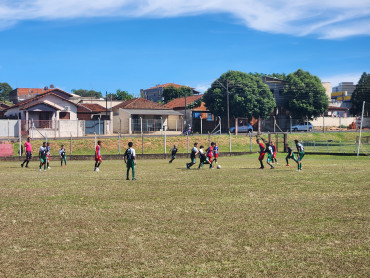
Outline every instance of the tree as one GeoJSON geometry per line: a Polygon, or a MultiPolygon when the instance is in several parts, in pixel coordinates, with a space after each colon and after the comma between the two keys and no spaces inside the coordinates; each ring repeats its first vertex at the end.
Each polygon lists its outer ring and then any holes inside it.
{"type": "Polygon", "coordinates": [[[177,88],[173,86],[167,86],[169,87],[165,87],[163,91],[162,96],[164,99],[164,103],[167,103],[174,99],[181,97],[194,95],[193,94],[193,90],[189,87],[184,86],[177,88]]]}
{"type": "Polygon", "coordinates": [[[0,99],[5,101],[6,99],[9,100],[9,93],[13,90],[11,86],[8,83],[4,82],[5,83],[0,83],[0,99]]]}
{"type": "Polygon", "coordinates": [[[229,94],[229,108],[231,117],[247,117],[248,119],[257,118],[267,118],[276,106],[275,100],[268,86],[262,82],[261,78],[256,76],[253,74],[249,74],[238,71],[229,71],[221,75],[218,79],[213,82],[211,86],[203,96],[203,100],[208,110],[213,114],[217,116],[227,116],[227,92],[225,88],[228,88],[229,94]]]}
{"type": "Polygon", "coordinates": [[[316,76],[312,75],[308,72],[301,69],[298,69],[297,71],[288,75],[286,79],[286,84],[282,94],[285,96],[285,108],[290,111],[291,115],[295,118],[301,119],[302,120],[307,117],[311,119],[319,116],[323,114],[328,109],[329,101],[328,97],[320,79],[316,76]]]}
{"type": "Polygon", "coordinates": [[[78,95],[82,97],[89,97],[102,98],[102,96],[101,92],[100,92],[93,90],[77,89],[79,90],[73,89],[72,88],[72,93],[78,95]]]}
{"type": "Polygon", "coordinates": [[[361,77],[357,84],[355,89],[351,97],[352,106],[350,110],[351,114],[356,115],[360,115],[362,111],[363,100],[364,102],[365,100],[364,114],[367,115],[370,113],[370,75],[365,72],[364,72],[361,77]]]}
{"type": "Polygon", "coordinates": [[[123,101],[132,99],[133,97],[134,96],[128,93],[128,92],[123,90],[117,89],[116,94],[117,98],[115,99],[123,101]]]}
{"type": "Polygon", "coordinates": [[[117,88],[116,93],[111,93],[107,94],[107,97],[109,101],[112,97],[112,100],[116,100],[123,101],[128,100],[133,98],[133,95],[129,94],[128,92],[123,90],[118,89],[117,88]]]}

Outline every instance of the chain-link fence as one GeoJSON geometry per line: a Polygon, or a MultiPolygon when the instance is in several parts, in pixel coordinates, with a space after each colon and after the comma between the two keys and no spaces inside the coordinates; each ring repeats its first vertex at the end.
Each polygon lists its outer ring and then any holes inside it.
{"type": "MultiPolygon", "coordinates": [[[[199,148],[202,144],[206,149],[212,142],[216,142],[219,147],[220,153],[251,152],[258,152],[259,148],[256,142],[257,138],[262,139],[263,143],[272,142],[276,147],[279,154],[285,152],[285,144],[287,143],[295,150],[295,145],[294,140],[297,139],[303,144],[306,152],[318,153],[341,154],[352,154],[357,153],[358,147],[358,133],[352,132],[346,133],[275,133],[266,133],[259,135],[252,133],[233,135],[210,135],[212,134],[203,135],[169,136],[164,133],[161,135],[151,135],[143,134],[135,136],[94,136],[87,138],[49,139],[52,155],[58,155],[61,145],[64,145],[67,155],[93,155],[98,140],[102,140],[102,146],[101,151],[103,155],[123,154],[127,146],[128,142],[133,142],[137,154],[160,154],[169,153],[175,144],[179,153],[190,153],[195,142],[197,142],[199,148]]],[[[360,153],[370,155],[370,132],[363,132],[360,148],[360,153]]],[[[19,155],[19,150],[24,144],[23,140],[20,145],[18,141],[13,141],[13,148],[15,155],[19,155]]],[[[39,139],[31,141],[34,152],[38,150],[44,140],[39,139]]]]}

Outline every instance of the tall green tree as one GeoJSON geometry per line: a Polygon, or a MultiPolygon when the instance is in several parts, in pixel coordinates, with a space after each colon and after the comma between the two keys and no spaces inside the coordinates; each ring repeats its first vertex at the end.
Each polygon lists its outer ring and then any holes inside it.
{"type": "Polygon", "coordinates": [[[72,93],[78,95],[82,97],[90,97],[101,98],[103,97],[101,92],[100,92],[93,90],[80,89],[76,90],[77,89],[71,89],[72,93]]]}
{"type": "Polygon", "coordinates": [[[112,100],[116,100],[123,101],[128,100],[133,98],[133,95],[129,94],[128,92],[123,90],[118,89],[117,88],[116,93],[111,93],[107,94],[107,96],[108,100],[110,100],[112,96],[112,100]]]}
{"type": "Polygon", "coordinates": [[[164,89],[162,94],[163,100],[164,98],[164,103],[167,103],[174,99],[186,96],[190,96],[193,95],[193,90],[189,87],[184,86],[177,88],[173,86],[169,86],[165,88],[164,89]]]}
{"type": "Polygon", "coordinates": [[[285,81],[286,81],[285,89],[283,90],[283,94],[285,97],[285,108],[289,110],[293,118],[297,118],[302,120],[307,117],[311,119],[319,116],[326,112],[329,104],[329,100],[324,87],[323,86],[320,79],[316,76],[312,75],[307,71],[303,71],[301,68],[296,71],[288,75],[285,81]]]}
{"type": "Polygon", "coordinates": [[[360,115],[362,111],[363,101],[365,101],[364,114],[369,116],[370,112],[370,75],[365,72],[364,72],[359,80],[353,93],[352,92],[351,100],[352,106],[350,110],[350,112],[354,115],[360,115]]]}
{"type": "Polygon", "coordinates": [[[129,94],[128,92],[123,90],[117,89],[116,93],[117,99],[117,100],[126,101],[124,100],[129,100],[133,98],[133,95],[129,94]]]}
{"type": "Polygon", "coordinates": [[[9,93],[13,90],[11,86],[8,83],[4,82],[5,83],[0,83],[0,100],[2,101],[9,100],[9,93]]]}
{"type": "Polygon", "coordinates": [[[262,82],[261,78],[254,75],[238,71],[228,71],[215,80],[203,96],[203,100],[208,110],[213,114],[217,116],[227,116],[227,87],[229,92],[229,101],[230,117],[245,117],[249,119],[256,118],[267,118],[272,112],[276,105],[275,99],[268,86],[262,82]]]}

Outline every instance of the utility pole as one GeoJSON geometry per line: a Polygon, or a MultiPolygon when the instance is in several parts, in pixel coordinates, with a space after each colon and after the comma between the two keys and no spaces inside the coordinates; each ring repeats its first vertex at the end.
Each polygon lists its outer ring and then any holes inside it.
{"type": "Polygon", "coordinates": [[[226,80],[226,84],[227,98],[227,121],[228,131],[230,134],[230,126],[229,111],[229,95],[228,84],[228,80],[226,80]]]}
{"type": "Polygon", "coordinates": [[[230,131],[230,124],[229,117],[230,119],[229,110],[229,92],[228,87],[229,89],[228,79],[226,79],[226,87],[219,81],[217,80],[218,83],[226,90],[227,98],[227,121],[228,131],[230,131]]]}
{"type": "Polygon", "coordinates": [[[185,103],[184,107],[185,115],[185,124],[187,124],[187,119],[186,110],[187,102],[186,97],[186,93],[185,96],[185,103]]]}

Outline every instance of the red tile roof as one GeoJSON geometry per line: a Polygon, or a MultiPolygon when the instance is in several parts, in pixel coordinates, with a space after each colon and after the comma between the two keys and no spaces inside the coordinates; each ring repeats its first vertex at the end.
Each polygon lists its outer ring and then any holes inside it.
{"type": "Polygon", "coordinates": [[[73,104],[77,106],[75,103],[65,98],[53,93],[54,90],[58,90],[63,92],[69,95],[71,95],[59,89],[50,89],[52,90],[44,91],[44,93],[38,95],[32,98],[27,99],[16,104],[6,109],[6,110],[18,107],[41,98],[47,95],[53,95],[64,100],[73,104]]]}
{"type": "MultiPolygon", "coordinates": [[[[168,83],[160,85],[159,85],[146,89],[146,90],[158,88],[165,88],[171,86],[172,86],[176,88],[184,87],[188,87],[190,86],[186,86],[173,83],[168,83]]],[[[195,89],[193,88],[189,87],[192,89],[195,89]]]]}
{"type": "Polygon", "coordinates": [[[43,90],[45,89],[37,88],[16,88],[17,93],[18,97],[25,95],[34,95],[41,94],[47,91],[43,90]]]}
{"type": "MultiPolygon", "coordinates": [[[[79,105],[78,108],[77,112],[90,112],[97,113],[106,112],[106,108],[98,104],[88,103],[83,103],[79,105]]],[[[110,109],[107,110],[110,111],[110,109]]]]}
{"type": "Polygon", "coordinates": [[[49,103],[47,103],[43,101],[38,101],[40,102],[33,103],[27,106],[25,106],[22,108],[20,109],[23,110],[27,110],[29,108],[37,105],[40,104],[46,105],[55,109],[55,110],[59,110],[61,109],[49,103]]]}
{"type": "Polygon", "coordinates": [[[166,110],[171,109],[164,105],[142,98],[133,98],[135,99],[128,100],[121,103],[113,107],[113,110],[120,109],[118,108],[127,109],[143,109],[162,110],[166,110]]]}
{"type": "MultiPolygon", "coordinates": [[[[181,97],[183,98],[178,98],[173,100],[166,104],[167,107],[173,109],[180,108],[184,108],[185,104],[185,97],[181,97]]],[[[192,96],[187,96],[186,99],[186,105],[188,105],[196,101],[202,97],[204,96],[202,95],[194,95],[192,96]]]]}

